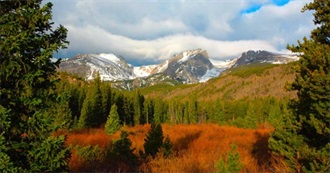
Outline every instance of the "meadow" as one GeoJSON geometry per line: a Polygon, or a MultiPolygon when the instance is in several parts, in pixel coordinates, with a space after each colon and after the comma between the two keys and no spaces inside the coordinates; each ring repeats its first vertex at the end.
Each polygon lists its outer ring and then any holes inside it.
{"type": "MultiPolygon", "coordinates": [[[[74,172],[90,171],[105,172],[111,171],[116,172],[134,171],[151,172],[216,172],[215,166],[220,158],[226,158],[232,144],[236,144],[240,157],[240,161],[243,166],[240,172],[285,172],[286,168],[281,159],[272,157],[268,147],[268,141],[269,135],[272,130],[271,128],[262,128],[263,126],[257,129],[246,129],[228,126],[220,126],[216,124],[202,124],[188,125],[180,124],[178,125],[162,124],[164,135],[169,137],[173,144],[173,153],[166,158],[161,152],[154,158],[150,157],[146,158],[142,158],[140,154],[143,150],[144,139],[150,128],[150,125],[137,125],[133,127],[126,126],[121,128],[128,132],[132,144],[133,152],[137,157],[139,164],[133,168],[123,163],[114,162],[111,158],[90,159],[84,159],[77,155],[75,149],[78,146],[84,147],[89,146],[98,146],[101,150],[107,147],[109,143],[119,138],[119,132],[112,135],[106,135],[104,129],[100,128],[70,132],[61,132],[67,134],[67,145],[73,148],[72,156],[69,163],[70,169],[74,172]]],[[[93,156],[99,158],[102,156],[93,156]]]]}

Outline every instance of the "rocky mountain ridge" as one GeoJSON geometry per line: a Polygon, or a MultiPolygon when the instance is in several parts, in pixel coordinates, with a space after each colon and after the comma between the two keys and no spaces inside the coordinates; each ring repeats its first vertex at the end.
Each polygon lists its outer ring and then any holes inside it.
{"type": "Polygon", "coordinates": [[[160,83],[174,84],[187,84],[205,82],[210,79],[219,76],[223,70],[252,63],[261,63],[284,64],[292,61],[296,61],[297,57],[293,55],[279,54],[266,51],[251,51],[245,52],[239,57],[229,61],[213,64],[210,60],[206,50],[198,49],[193,50],[188,50],[177,54],[164,62],[157,65],[151,65],[135,67],[130,64],[121,56],[110,54],[81,54],[74,57],[63,60],[59,69],[61,71],[66,71],[73,74],[75,73],[79,76],[84,78],[87,80],[92,80],[96,75],[98,71],[102,80],[111,82],[116,86],[120,88],[127,89],[138,87],[148,86],[160,83]]]}

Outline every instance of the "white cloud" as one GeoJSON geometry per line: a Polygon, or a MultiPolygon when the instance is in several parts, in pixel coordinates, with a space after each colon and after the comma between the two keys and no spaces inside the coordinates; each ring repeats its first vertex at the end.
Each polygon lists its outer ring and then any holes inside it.
{"type": "Polygon", "coordinates": [[[257,11],[253,13],[245,14],[236,19],[232,24],[237,29],[233,32],[239,36],[237,37],[248,39],[258,39],[267,40],[275,45],[280,49],[284,47],[288,43],[296,43],[297,40],[305,36],[308,36],[310,32],[313,28],[313,15],[309,12],[301,13],[301,9],[307,1],[290,1],[289,3],[283,6],[278,6],[271,4],[266,5],[262,7],[257,11]]]}
{"type": "Polygon", "coordinates": [[[92,26],[81,27],[67,26],[70,32],[68,39],[71,40],[71,49],[75,51],[82,51],[82,53],[116,53],[128,57],[132,62],[134,58],[138,57],[149,62],[160,62],[169,58],[179,52],[190,49],[201,48],[207,50],[211,58],[218,59],[230,58],[238,56],[242,51],[263,49],[272,51],[276,51],[275,47],[267,42],[259,40],[224,41],[214,40],[200,36],[189,34],[183,34],[173,35],[151,40],[136,40],[126,37],[110,33],[100,28],[92,26]]]}
{"type": "Polygon", "coordinates": [[[208,51],[210,57],[221,59],[237,56],[244,51],[251,49],[263,49],[271,51],[281,51],[285,48],[287,43],[293,44],[304,36],[308,36],[313,26],[311,12],[301,13],[301,7],[311,0],[294,0],[282,6],[273,5],[273,0],[244,1],[238,0],[223,0],[201,1],[183,0],[179,1],[127,0],[72,0],[68,1],[60,0],[54,2],[53,13],[55,22],[63,25],[69,29],[68,39],[71,43],[68,50],[61,53],[73,54],[71,53],[95,53],[106,52],[120,54],[135,62],[157,62],[171,57],[172,55],[188,49],[202,48],[208,51]],[[257,11],[246,14],[241,12],[256,4],[262,5],[257,11]]]}

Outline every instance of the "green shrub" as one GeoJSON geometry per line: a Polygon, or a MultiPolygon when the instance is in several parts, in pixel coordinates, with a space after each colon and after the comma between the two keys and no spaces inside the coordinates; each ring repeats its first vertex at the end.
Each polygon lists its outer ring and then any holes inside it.
{"type": "Polygon", "coordinates": [[[219,173],[238,173],[242,168],[242,164],[240,160],[240,156],[238,152],[237,151],[237,147],[235,144],[231,144],[231,149],[228,153],[224,161],[221,157],[218,161],[215,167],[216,167],[216,172],[219,173]]]}

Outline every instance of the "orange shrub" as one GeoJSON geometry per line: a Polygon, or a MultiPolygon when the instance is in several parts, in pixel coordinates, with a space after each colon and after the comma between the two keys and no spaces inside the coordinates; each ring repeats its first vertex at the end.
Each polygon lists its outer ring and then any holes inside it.
{"type": "MultiPolygon", "coordinates": [[[[275,164],[284,164],[280,158],[275,158],[278,160],[271,159],[268,147],[268,140],[271,129],[256,129],[258,130],[235,128],[237,127],[221,126],[214,124],[184,125],[185,124],[175,125],[164,124],[162,126],[165,138],[168,135],[173,144],[173,154],[166,159],[161,153],[155,158],[141,159],[139,170],[135,171],[152,172],[214,172],[215,165],[220,158],[225,158],[228,152],[232,143],[235,143],[240,154],[240,159],[243,165],[242,172],[271,172],[270,167],[274,170],[281,171],[285,170],[285,166],[279,166],[275,164]]],[[[103,129],[91,129],[91,130],[69,133],[68,136],[67,144],[86,146],[87,145],[98,145],[103,147],[113,140],[119,138],[119,132],[112,135],[106,135],[103,129]]],[[[129,138],[132,142],[132,148],[136,148],[134,152],[138,157],[139,150],[143,151],[144,139],[150,128],[150,125],[138,125],[133,127],[124,127],[125,130],[129,132],[129,138]]],[[[82,164],[78,157],[73,153],[70,164],[73,171],[77,170],[82,171],[82,164]]]]}

